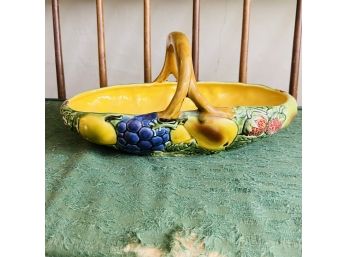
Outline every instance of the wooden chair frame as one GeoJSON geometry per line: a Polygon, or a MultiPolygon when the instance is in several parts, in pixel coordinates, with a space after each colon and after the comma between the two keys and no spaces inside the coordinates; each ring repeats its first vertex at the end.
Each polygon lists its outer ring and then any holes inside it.
{"type": "MultiPolygon", "coordinates": [[[[58,99],[62,100],[66,100],[66,93],[63,60],[60,25],[59,0],[52,0],[52,11],[55,55],[57,83],[58,95],[58,99]]],[[[302,27],[302,0],[297,0],[294,34],[289,88],[289,93],[297,99],[298,89],[299,71],[301,47],[302,27]]],[[[239,74],[239,82],[247,83],[248,57],[249,36],[251,0],[243,0],[243,16],[241,42],[239,74]]],[[[107,76],[106,57],[104,27],[103,0],[96,0],[97,24],[98,45],[99,75],[100,87],[105,87],[108,85],[107,76]]],[[[144,83],[152,82],[151,65],[151,0],[144,0],[144,83]]],[[[200,0],[193,0],[192,42],[192,57],[196,79],[198,80],[199,76],[199,42],[200,20],[200,0]]]]}

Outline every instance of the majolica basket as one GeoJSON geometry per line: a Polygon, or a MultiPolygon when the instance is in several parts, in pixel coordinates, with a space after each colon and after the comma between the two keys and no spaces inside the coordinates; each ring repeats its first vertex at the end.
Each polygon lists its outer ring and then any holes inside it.
{"type": "Polygon", "coordinates": [[[288,126],[297,113],[297,104],[295,99],[286,92],[261,85],[217,82],[196,82],[193,70],[191,52],[188,39],[183,33],[173,32],[168,36],[165,60],[164,65],[157,79],[152,83],[141,84],[119,85],[103,88],[82,93],[64,102],[60,110],[65,123],[84,138],[93,143],[110,146],[118,150],[133,154],[166,154],[173,155],[180,154],[211,153],[229,149],[251,141],[271,135],[288,126]],[[177,79],[177,83],[165,81],[171,73],[177,79]]]}

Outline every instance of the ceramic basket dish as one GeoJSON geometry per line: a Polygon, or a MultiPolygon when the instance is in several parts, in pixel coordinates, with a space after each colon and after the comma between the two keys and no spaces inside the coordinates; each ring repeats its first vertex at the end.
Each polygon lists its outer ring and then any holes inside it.
{"type": "Polygon", "coordinates": [[[261,85],[217,82],[196,82],[194,74],[190,47],[188,39],[183,33],[175,32],[168,35],[165,60],[164,65],[159,75],[153,83],[122,85],[118,85],[85,92],[75,96],[63,103],[61,111],[65,124],[77,132],[84,138],[93,143],[109,146],[121,151],[134,154],[151,154],[168,155],[206,153],[211,153],[229,149],[251,141],[271,135],[288,126],[296,115],[297,111],[297,104],[295,99],[286,92],[261,85]],[[178,82],[167,82],[167,77],[172,74],[178,82]]]}

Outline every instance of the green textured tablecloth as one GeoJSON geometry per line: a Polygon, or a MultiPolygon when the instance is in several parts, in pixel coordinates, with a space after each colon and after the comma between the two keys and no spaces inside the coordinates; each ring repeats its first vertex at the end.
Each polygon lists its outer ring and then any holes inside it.
{"type": "Polygon", "coordinates": [[[301,110],[290,127],[271,137],[263,139],[240,148],[211,155],[205,155],[181,157],[144,157],[122,154],[106,147],[94,145],[84,140],[65,127],[59,113],[60,101],[46,101],[46,255],[51,257],[66,256],[114,256],[165,257],[204,256],[211,257],[224,256],[301,257],[301,110]]]}

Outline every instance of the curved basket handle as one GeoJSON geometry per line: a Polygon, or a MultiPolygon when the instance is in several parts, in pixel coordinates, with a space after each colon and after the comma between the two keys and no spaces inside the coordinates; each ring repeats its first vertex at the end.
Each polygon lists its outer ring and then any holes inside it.
{"type": "Polygon", "coordinates": [[[168,35],[167,42],[165,61],[162,69],[155,81],[156,82],[160,83],[166,80],[171,73],[177,80],[177,89],[170,103],[165,110],[158,113],[160,119],[173,120],[179,117],[181,108],[185,98],[188,97],[194,102],[201,114],[206,115],[228,118],[232,116],[231,112],[224,110],[219,110],[212,106],[199,92],[196,86],[196,81],[193,68],[191,52],[188,38],[182,32],[173,32],[168,35]]]}

